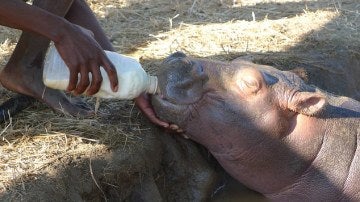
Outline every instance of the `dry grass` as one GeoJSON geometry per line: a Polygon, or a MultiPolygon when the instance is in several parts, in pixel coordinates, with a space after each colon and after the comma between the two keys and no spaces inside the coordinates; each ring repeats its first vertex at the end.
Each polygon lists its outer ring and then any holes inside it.
{"type": "MultiPolygon", "coordinates": [[[[214,58],[222,60],[228,60],[235,57],[252,53],[263,54],[287,54],[286,58],[291,58],[292,52],[322,47],[326,50],[339,46],[349,49],[355,54],[359,54],[360,40],[359,28],[360,24],[360,5],[354,0],[341,1],[335,0],[313,1],[271,0],[237,0],[233,6],[233,1],[206,0],[116,0],[87,0],[97,15],[107,34],[118,51],[139,58],[143,65],[149,72],[154,73],[160,60],[176,50],[180,50],[194,56],[214,58]]],[[[141,131],[149,129],[138,120],[138,113],[131,102],[125,101],[108,100],[101,103],[101,110],[113,114],[111,119],[96,117],[92,119],[78,119],[54,113],[46,107],[38,103],[12,119],[12,121],[0,124],[0,190],[6,190],[12,182],[21,180],[30,179],[40,173],[45,172],[43,168],[56,165],[59,158],[73,158],[89,155],[92,150],[105,151],[110,148],[117,147],[127,147],[141,137],[141,131]]],[[[0,26],[0,65],[4,66],[15,45],[19,32],[0,26]]],[[[0,101],[6,100],[13,94],[0,88],[0,101]]],[[[94,103],[93,99],[89,99],[90,103],[94,103]]]]}

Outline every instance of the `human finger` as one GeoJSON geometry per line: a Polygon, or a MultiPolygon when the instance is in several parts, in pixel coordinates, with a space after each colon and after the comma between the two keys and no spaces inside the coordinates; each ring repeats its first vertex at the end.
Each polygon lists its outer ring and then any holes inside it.
{"type": "Polygon", "coordinates": [[[178,133],[182,133],[185,131],[181,129],[178,125],[174,124],[170,124],[169,126],[169,130],[170,129],[178,133]]]}
{"type": "Polygon", "coordinates": [[[135,99],[135,104],[150,121],[155,124],[161,126],[165,128],[169,127],[169,124],[166,122],[161,120],[156,116],[155,112],[150,103],[150,102],[149,98],[147,94],[142,94],[136,98],[135,99]]]}
{"type": "Polygon", "coordinates": [[[89,88],[86,92],[86,94],[91,96],[92,95],[96,94],[99,90],[101,86],[102,80],[103,80],[101,74],[99,66],[92,62],[91,67],[92,80],[89,88]]]}
{"type": "Polygon", "coordinates": [[[67,89],[67,91],[72,91],[76,88],[78,80],[78,73],[79,73],[77,69],[70,69],[69,72],[70,70],[70,74],[69,83],[67,89]]]}
{"type": "Polygon", "coordinates": [[[118,78],[115,66],[110,62],[108,58],[104,55],[102,59],[103,65],[104,70],[105,70],[108,75],[112,91],[115,92],[118,90],[118,78]]]}
{"type": "Polygon", "coordinates": [[[157,125],[161,126],[168,129],[169,125],[168,123],[161,120],[155,115],[154,111],[150,108],[147,108],[142,111],[147,118],[153,123],[157,125]]]}
{"type": "Polygon", "coordinates": [[[74,91],[75,96],[76,95],[84,93],[88,86],[89,86],[90,82],[89,77],[89,73],[86,68],[86,67],[83,66],[80,71],[80,80],[76,87],[74,91]]]}

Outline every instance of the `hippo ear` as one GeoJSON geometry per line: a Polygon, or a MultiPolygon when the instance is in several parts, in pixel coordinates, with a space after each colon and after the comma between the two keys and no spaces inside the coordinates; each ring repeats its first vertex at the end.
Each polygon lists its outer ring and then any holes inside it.
{"type": "Polygon", "coordinates": [[[255,95],[259,90],[261,90],[265,83],[263,76],[260,71],[257,70],[253,68],[246,68],[241,70],[237,73],[236,80],[236,85],[242,94],[244,94],[247,96],[251,95],[255,95]]]}
{"type": "Polygon", "coordinates": [[[288,108],[293,111],[306,115],[311,116],[317,114],[322,110],[324,109],[327,103],[327,100],[325,96],[320,93],[316,92],[297,92],[293,97],[288,103],[288,108]]]}

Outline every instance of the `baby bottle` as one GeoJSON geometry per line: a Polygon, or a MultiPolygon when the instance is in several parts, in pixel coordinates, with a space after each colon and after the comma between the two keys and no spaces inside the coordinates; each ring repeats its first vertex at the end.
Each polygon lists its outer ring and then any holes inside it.
{"type": "MultiPolygon", "coordinates": [[[[104,98],[127,99],[132,99],[137,97],[144,92],[151,94],[156,94],[158,81],[156,76],[151,76],[146,73],[139,62],[132,58],[110,51],[105,51],[106,55],[116,68],[118,79],[118,91],[114,92],[111,90],[110,83],[107,73],[102,67],[100,68],[103,79],[100,90],[92,96],[104,98]]],[[[52,44],[49,49],[45,58],[43,74],[43,81],[45,85],[50,88],[62,90],[66,90],[69,84],[70,72],[68,68],[64,62],[53,44],[52,44]]],[[[89,78],[91,82],[91,73],[89,73],[89,78]]]]}

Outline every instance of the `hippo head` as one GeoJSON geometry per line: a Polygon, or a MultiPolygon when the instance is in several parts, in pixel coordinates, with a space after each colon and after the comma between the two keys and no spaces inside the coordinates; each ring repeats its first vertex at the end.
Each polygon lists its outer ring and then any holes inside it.
{"type": "MultiPolygon", "coordinates": [[[[313,201],[330,201],[322,199],[327,198],[343,199],[344,184],[354,172],[358,172],[354,159],[358,159],[356,155],[359,148],[357,142],[359,135],[358,102],[331,95],[305,83],[294,73],[287,71],[281,71],[269,66],[260,65],[238,59],[229,63],[191,58],[182,53],[175,53],[166,59],[158,75],[160,91],[158,95],[154,95],[152,100],[155,111],[160,118],[176,124],[185,131],[188,137],[206,147],[228,173],[241,183],[275,201],[287,201],[291,198],[308,200],[316,198],[321,198],[313,201]],[[353,110],[350,114],[349,109],[353,110]]],[[[346,193],[359,193],[355,191],[346,193]]]]}
{"type": "Polygon", "coordinates": [[[298,76],[291,72],[281,71],[269,66],[259,65],[249,62],[240,60],[229,63],[196,59],[188,57],[183,53],[177,52],[165,59],[163,66],[158,74],[160,93],[154,96],[152,102],[158,116],[167,121],[177,124],[183,129],[191,132],[190,136],[197,139],[196,131],[200,133],[212,131],[216,128],[225,128],[219,132],[229,129],[236,130],[264,130],[272,132],[272,135],[283,135],[291,126],[288,119],[298,113],[311,116],[321,111],[326,103],[325,97],[314,88],[305,84],[298,76]],[[208,124],[215,123],[213,126],[208,124]],[[251,126],[256,128],[248,128],[251,126]]]}
{"type": "Polygon", "coordinates": [[[182,53],[178,52],[168,57],[163,63],[158,76],[160,92],[152,97],[152,103],[157,114],[161,119],[179,125],[181,129],[185,130],[188,137],[206,147],[231,175],[249,187],[263,193],[270,192],[287,184],[295,174],[306,168],[315,156],[318,141],[304,138],[308,127],[316,128],[316,124],[309,126],[304,117],[309,119],[323,111],[327,103],[326,96],[313,87],[305,84],[297,75],[291,72],[281,71],[269,66],[261,65],[241,60],[236,60],[229,63],[191,58],[182,53]],[[276,178],[277,186],[274,185],[273,176],[284,176],[281,180],[276,178]],[[287,138],[289,144],[283,142],[287,138]]]}

